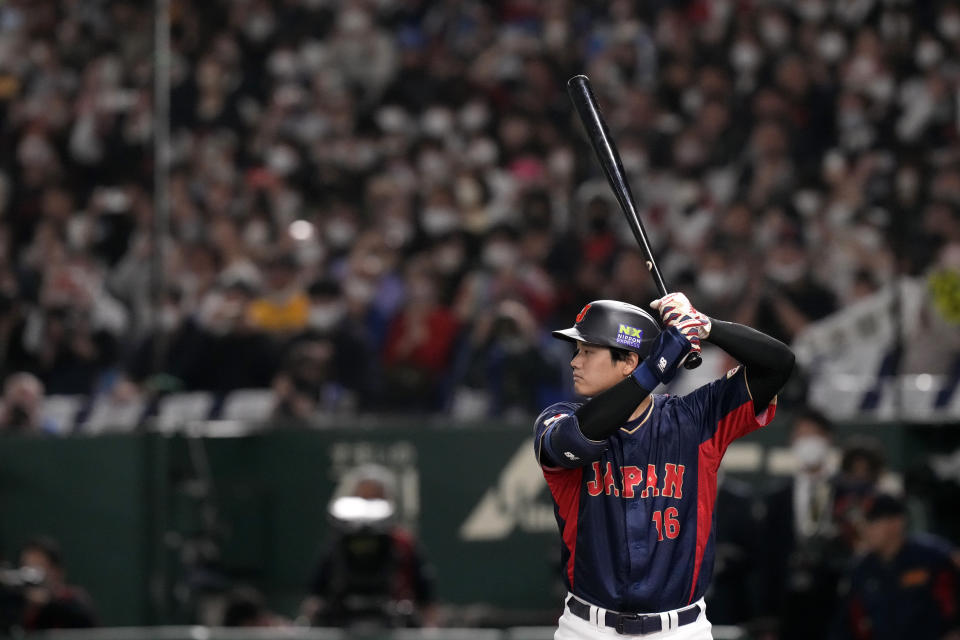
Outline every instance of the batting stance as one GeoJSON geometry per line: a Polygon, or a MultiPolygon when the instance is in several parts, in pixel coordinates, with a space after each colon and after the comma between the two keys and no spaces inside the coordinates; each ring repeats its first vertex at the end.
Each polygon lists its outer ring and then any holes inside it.
{"type": "Polygon", "coordinates": [[[794,355],[783,343],[745,326],[709,318],[694,309],[683,294],[673,293],[651,303],[660,313],[664,329],[643,309],[617,301],[599,300],[585,305],[572,328],[553,332],[555,337],[577,343],[571,364],[575,392],[588,398],[584,403],[562,402],[551,405],[535,420],[535,452],[551,491],[562,542],[561,562],[568,594],[555,639],[598,638],[620,635],[672,640],[712,638],[703,597],[712,577],[715,539],[717,472],[723,454],[731,441],[771,422],[775,412],[777,394],[794,368],[794,355]],[[681,397],[652,393],[660,384],[669,382],[692,349],[700,347],[700,340],[708,340],[742,363],[724,377],[681,397]]]}

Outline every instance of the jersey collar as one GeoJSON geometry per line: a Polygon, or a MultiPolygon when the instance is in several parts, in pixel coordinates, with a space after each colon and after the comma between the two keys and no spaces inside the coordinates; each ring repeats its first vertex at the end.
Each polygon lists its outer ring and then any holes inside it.
{"type": "Polygon", "coordinates": [[[631,434],[641,427],[651,416],[656,400],[656,396],[650,396],[651,400],[646,410],[642,415],[635,419],[627,422],[624,426],[621,427],[621,431],[631,434]]]}

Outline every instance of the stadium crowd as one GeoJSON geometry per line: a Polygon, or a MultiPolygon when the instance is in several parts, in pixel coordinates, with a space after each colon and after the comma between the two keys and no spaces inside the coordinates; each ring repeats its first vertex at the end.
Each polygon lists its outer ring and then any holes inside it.
{"type": "MultiPolygon", "coordinates": [[[[581,71],[591,76],[635,187],[666,279],[711,315],[747,323],[788,342],[809,323],[861,299],[898,276],[958,267],[960,184],[956,110],[960,8],[953,2],[912,3],[889,0],[766,2],[553,2],[252,0],[172,3],[170,221],[164,244],[164,289],[159,305],[150,297],[153,211],[152,11],[148,2],[11,0],[0,8],[0,376],[28,371],[49,394],[153,396],[169,391],[273,388],[280,416],[357,410],[446,411],[462,417],[527,415],[565,391],[567,351],[548,340],[548,329],[568,324],[584,301],[608,296],[646,306],[656,292],[569,105],[564,80],[581,71]]],[[[939,357],[956,357],[955,339],[947,339],[939,357]]]]}

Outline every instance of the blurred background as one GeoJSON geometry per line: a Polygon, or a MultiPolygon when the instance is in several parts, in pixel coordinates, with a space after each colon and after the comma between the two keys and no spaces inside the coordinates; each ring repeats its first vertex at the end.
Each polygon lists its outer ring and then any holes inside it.
{"type": "MultiPolygon", "coordinates": [[[[549,337],[591,299],[614,298],[646,307],[657,293],[569,103],[564,83],[578,72],[589,75],[617,142],[665,279],[708,315],[747,324],[793,345],[800,366],[782,395],[774,424],[732,445],[723,466],[716,585],[707,601],[719,637],[787,638],[790,619],[832,621],[845,614],[836,594],[869,546],[870,498],[881,489],[901,502],[910,530],[960,541],[960,113],[960,3],[946,0],[690,0],[634,2],[503,0],[1,0],[0,13],[0,629],[212,625],[342,629],[419,626],[474,629],[464,637],[549,637],[561,608],[558,540],[550,500],[530,447],[533,419],[543,406],[571,395],[568,345],[549,337]],[[822,486],[826,501],[811,518],[795,518],[790,506],[799,486],[822,486]]],[[[682,394],[725,373],[734,363],[707,345],[702,368],[681,375],[668,391],[682,394]]]]}

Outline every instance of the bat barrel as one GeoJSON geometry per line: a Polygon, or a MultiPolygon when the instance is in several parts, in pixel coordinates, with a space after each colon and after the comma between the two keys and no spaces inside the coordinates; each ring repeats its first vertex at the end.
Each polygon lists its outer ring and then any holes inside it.
{"type": "Polygon", "coordinates": [[[657,289],[661,296],[667,295],[668,291],[653,255],[646,233],[636,207],[635,200],[617,149],[603,117],[587,76],[581,74],[572,77],[567,81],[568,92],[588,135],[605,175],[626,218],[633,234],[646,259],[647,265],[657,289]]]}
{"type": "MultiPolygon", "coordinates": [[[[641,219],[617,149],[603,117],[587,76],[580,74],[570,78],[567,83],[568,92],[608,181],[644,256],[655,285],[661,297],[669,293],[655,260],[641,219]]],[[[683,365],[690,370],[701,364],[700,353],[692,352],[683,365]]]]}

